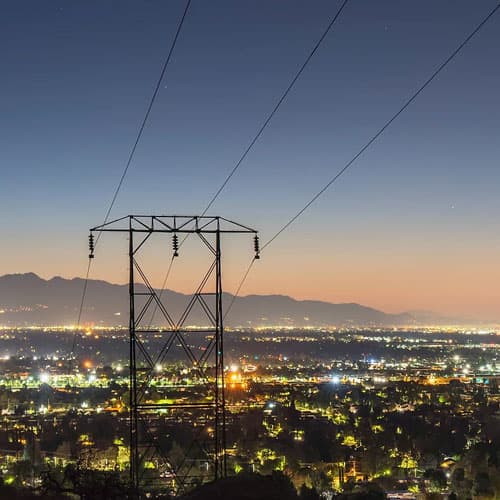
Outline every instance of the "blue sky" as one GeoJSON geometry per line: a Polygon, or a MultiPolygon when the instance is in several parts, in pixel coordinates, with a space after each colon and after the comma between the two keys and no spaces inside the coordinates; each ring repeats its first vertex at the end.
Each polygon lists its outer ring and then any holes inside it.
{"type": "MultiPolygon", "coordinates": [[[[389,310],[428,308],[445,312],[499,317],[498,268],[499,157],[500,19],[498,14],[346,175],[285,234],[272,245],[243,293],[286,293],[297,297],[362,302],[389,310]]],[[[5,1],[0,22],[0,43],[2,47],[1,184],[3,246],[0,273],[34,271],[46,277],[83,275],[85,265],[87,229],[101,222],[128,155],[185,3],[150,1],[5,1]]],[[[265,241],[353,156],[496,4],[492,1],[351,1],[275,118],[211,211],[259,228],[265,241]]],[[[335,13],[341,2],[266,1],[244,2],[193,0],[167,75],[112,215],[132,213],[201,213],[335,13]]],[[[104,279],[124,281],[123,266],[115,269],[110,252],[96,272],[104,279]]],[[[242,273],[235,264],[227,274],[242,273]]]]}

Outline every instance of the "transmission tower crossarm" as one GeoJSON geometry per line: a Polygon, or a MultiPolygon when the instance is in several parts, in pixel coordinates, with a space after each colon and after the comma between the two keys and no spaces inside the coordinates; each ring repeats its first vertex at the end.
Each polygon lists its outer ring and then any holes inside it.
{"type": "Polygon", "coordinates": [[[128,232],[128,231],[148,233],[152,232],[159,233],[182,233],[186,234],[193,233],[223,234],[224,233],[251,233],[256,234],[257,230],[231,220],[222,217],[216,216],[180,215],[129,215],[91,228],[91,233],[96,232],[128,232]]]}

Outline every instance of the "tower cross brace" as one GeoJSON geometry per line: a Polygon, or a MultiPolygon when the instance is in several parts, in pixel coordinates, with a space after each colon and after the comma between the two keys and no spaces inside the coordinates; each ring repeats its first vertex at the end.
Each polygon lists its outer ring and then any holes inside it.
{"type": "MultiPolygon", "coordinates": [[[[128,234],[129,286],[129,387],[130,481],[132,490],[137,493],[145,489],[162,489],[162,484],[154,486],[148,482],[145,464],[152,463],[159,471],[171,493],[180,493],[192,487],[191,472],[194,466],[189,456],[193,447],[199,448],[212,464],[211,480],[227,476],[226,435],[226,404],[224,370],[224,342],[221,258],[221,234],[252,234],[257,239],[257,230],[218,216],[181,216],[129,215],[92,228],[90,233],[119,232],[128,234]],[[158,291],[154,289],[139,262],[138,255],[148,240],[155,233],[173,234],[174,257],[178,255],[178,234],[196,234],[213,257],[211,265],[177,321],[158,291]],[[155,374],[155,370],[166,358],[169,352],[175,344],[180,345],[186,356],[191,367],[205,386],[208,397],[203,400],[174,402],[156,402],[148,400],[147,393],[155,374]],[[207,425],[214,425],[206,441],[212,443],[206,446],[198,430],[185,458],[175,463],[162,443],[162,436],[155,435],[151,425],[160,411],[169,413],[178,412],[200,421],[192,422],[195,427],[201,422],[201,433],[207,430],[207,425]],[[204,311],[210,326],[203,330],[194,331],[188,327],[186,322],[196,305],[204,311]],[[187,339],[194,333],[204,333],[207,341],[201,355],[197,356],[187,339]],[[145,323],[146,314],[154,307],[153,316],[158,310],[168,327],[158,327],[145,323]],[[160,349],[154,353],[148,351],[148,337],[152,335],[161,335],[160,349]],[[205,288],[211,284],[214,288],[207,292],[205,288]],[[137,286],[137,279],[141,280],[141,286],[137,286]]],[[[94,247],[92,243],[91,254],[93,258],[94,247]]]]}

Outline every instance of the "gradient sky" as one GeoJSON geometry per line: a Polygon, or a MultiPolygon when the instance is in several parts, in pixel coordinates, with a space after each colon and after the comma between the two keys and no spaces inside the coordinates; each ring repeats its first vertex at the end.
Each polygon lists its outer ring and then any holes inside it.
{"type": "MultiPolygon", "coordinates": [[[[336,185],[264,253],[241,293],[275,293],[340,302],[358,302],[393,312],[417,309],[500,320],[500,233],[499,229],[500,141],[500,17],[498,13],[433,83],[336,185]]],[[[49,2],[4,0],[0,20],[2,75],[0,82],[2,244],[0,274],[33,271],[43,276],[82,276],[86,270],[87,229],[101,222],[125,163],[184,6],[181,1],[53,0],[49,2]]],[[[352,0],[265,133],[211,211],[258,228],[265,241],[327,181],[403,103],[495,5],[496,1],[432,0],[352,0]]],[[[167,75],[112,215],[135,213],[200,213],[226,176],[338,8],[340,1],[193,1],[167,75]]],[[[120,282],[127,281],[124,240],[105,236],[91,277],[120,282]]],[[[225,288],[233,291],[251,255],[251,245],[226,243],[225,288]]],[[[169,258],[156,253],[154,283],[159,285],[169,258]]],[[[182,278],[173,288],[188,289],[182,278]]]]}

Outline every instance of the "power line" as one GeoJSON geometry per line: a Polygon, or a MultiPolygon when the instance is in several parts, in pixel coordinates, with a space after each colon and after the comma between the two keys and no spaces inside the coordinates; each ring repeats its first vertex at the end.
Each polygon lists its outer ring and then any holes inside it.
{"type": "MultiPolygon", "coordinates": [[[[118,195],[128,171],[143,133],[154,103],[158,94],[159,90],[169,64],[189,8],[192,0],[187,0],[182,16],[178,24],[176,32],[160,74],[153,93],[149,103],[147,109],[128,157],[125,167],[113,196],[105,217],[103,224],[107,222],[110,214],[118,195]]],[[[96,244],[102,232],[99,232],[96,240],[96,244]]]]}
{"type": "Polygon", "coordinates": [[[438,75],[461,51],[466,45],[480,30],[497,11],[500,7],[500,2],[446,59],[419,88],[405,103],[369,140],[335,176],[327,182],[323,188],[319,191],[276,233],[262,246],[262,250],[268,246],[284,231],[296,220],[335,182],[353,165],[356,161],[390,126],[410,105],[419,95],[438,75]]]}
{"type": "MultiPolygon", "coordinates": [[[[219,196],[225,187],[244,161],[267,127],[283,103],[301,75],[304,71],[328,34],[340,16],[349,0],[344,0],[326,28],[304,61],[299,69],[294,75],[291,81],[252,139],[238,160],[217,191],[213,196],[201,214],[201,217],[205,215],[219,196]]],[[[164,291],[172,268],[173,261],[171,261],[167,270],[160,293],[160,298],[164,291]]],[[[179,247],[180,249],[191,234],[186,234],[181,241],[179,247]]],[[[156,309],[154,310],[151,321],[153,320],[156,309]]]]}
{"type": "Polygon", "coordinates": [[[288,86],[251,141],[229,174],[209,202],[202,214],[205,215],[223,190],[232,177],[236,172],[264,131],[292,89],[299,78],[322,43],[341,14],[349,0],[344,0],[342,4],[313,48],[300,68],[293,78],[288,86]]]}
{"type": "MultiPolygon", "coordinates": [[[[341,170],[320,189],[296,214],[273,235],[261,248],[261,252],[273,242],[286,230],[338,180],[356,161],[390,126],[410,105],[438,75],[462,50],[467,44],[482,28],[493,16],[500,8],[499,2],[477,26],[443,62],[438,67],[431,75],[405,103],[368,141],[344,166],[341,170]]],[[[226,313],[228,314],[237,297],[253,266],[255,259],[253,259],[250,264],[241,281],[226,313]]]]}
{"type": "Polygon", "coordinates": [[[152,328],[155,317],[159,306],[158,303],[161,302],[164,293],[166,289],[167,282],[171,272],[175,258],[176,257],[172,256],[163,281],[162,286],[158,295],[158,301],[156,302],[155,303],[153,311],[151,317],[149,321],[149,325],[148,329],[150,330],[152,328]]]}
{"type": "Polygon", "coordinates": [[[236,290],[223,317],[224,321],[232,308],[236,299],[238,298],[240,291],[248,276],[257,258],[253,257],[236,290]]]}
{"type": "MultiPolygon", "coordinates": [[[[106,224],[116,201],[133,159],[138,145],[140,141],[163,80],[170,62],[192,0],[187,0],[184,10],[179,22],[167,56],[164,62],[158,79],[148,105],[134,142],[129,154],[123,171],[121,175],[104,218],[103,224],[106,224]]],[[[79,328],[87,291],[90,272],[91,270],[92,259],[89,257],[86,275],[84,283],[78,316],[77,329],[74,336],[70,358],[73,356],[76,346],[78,328],[79,328]]],[[[96,247],[102,233],[103,232],[99,232],[96,238],[95,245],[96,247]]]]}
{"type": "Polygon", "coordinates": [[[92,259],[89,258],[88,261],[87,269],[83,287],[78,316],[75,333],[73,337],[72,346],[70,353],[70,372],[72,367],[72,358],[75,352],[77,340],[78,330],[80,323],[85,299],[88,286],[89,277],[91,268],[92,259]]]}

